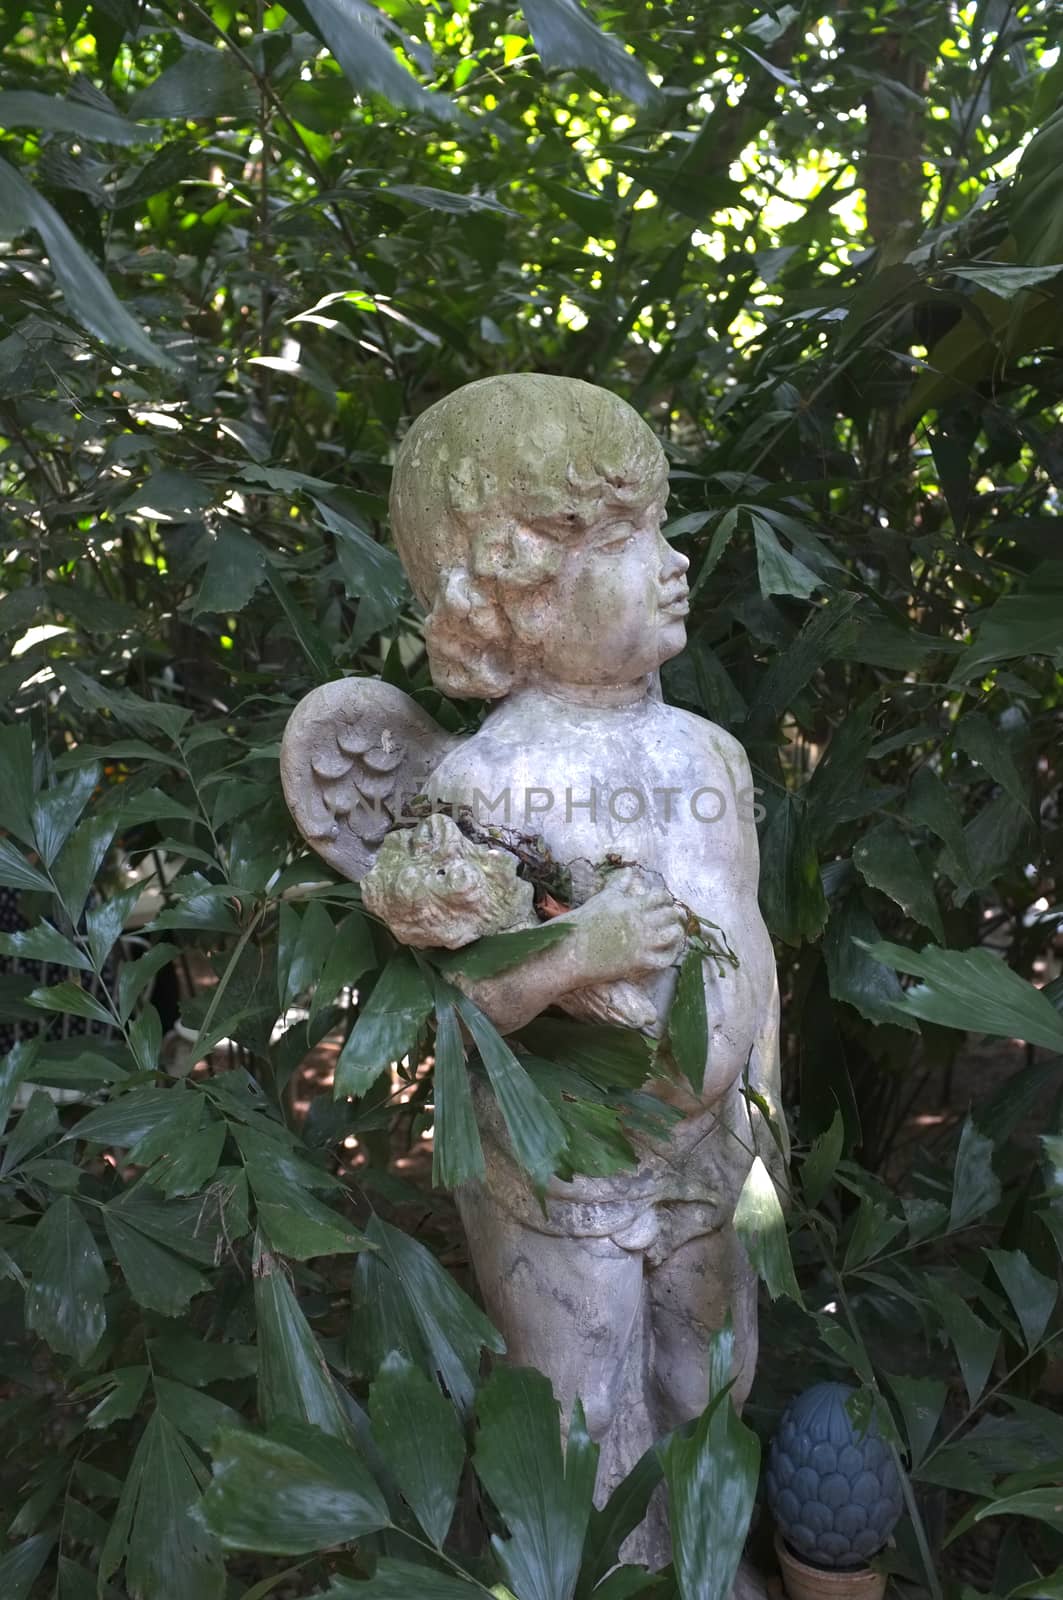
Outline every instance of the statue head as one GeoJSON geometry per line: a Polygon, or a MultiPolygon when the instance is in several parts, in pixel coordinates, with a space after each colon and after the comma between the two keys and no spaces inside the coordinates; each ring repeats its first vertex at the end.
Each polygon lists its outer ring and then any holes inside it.
{"type": "Polygon", "coordinates": [[[447,693],[496,698],[525,683],[609,684],[634,681],[683,648],[687,563],[659,535],[667,494],[667,464],[660,443],[643,419],[617,395],[579,380],[531,373],[491,377],[456,390],[417,418],[398,451],[391,493],[391,517],[396,546],[426,615],[425,635],[434,682],[447,693]]]}

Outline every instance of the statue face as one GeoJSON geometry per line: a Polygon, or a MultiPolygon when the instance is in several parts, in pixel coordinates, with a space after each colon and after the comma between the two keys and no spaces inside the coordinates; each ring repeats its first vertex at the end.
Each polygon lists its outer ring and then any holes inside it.
{"type": "Polygon", "coordinates": [[[680,652],[686,643],[685,618],[688,610],[687,561],[658,531],[663,512],[659,502],[629,515],[610,513],[563,553],[559,570],[534,596],[523,596],[507,607],[510,622],[528,661],[527,682],[542,678],[564,683],[598,685],[632,683],[680,652]]]}

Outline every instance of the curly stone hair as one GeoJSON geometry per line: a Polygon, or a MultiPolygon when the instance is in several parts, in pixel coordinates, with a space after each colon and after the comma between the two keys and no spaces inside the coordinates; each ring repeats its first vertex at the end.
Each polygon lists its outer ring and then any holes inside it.
{"type": "Polygon", "coordinates": [[[558,573],[564,550],[607,514],[639,514],[667,497],[667,465],[661,445],[645,421],[616,394],[576,379],[529,373],[493,377],[465,385],[431,407],[414,422],[397,453],[389,506],[395,542],[417,597],[426,610],[425,636],[433,679],[442,691],[459,696],[500,698],[521,682],[521,664],[510,616],[511,608],[558,573]]]}

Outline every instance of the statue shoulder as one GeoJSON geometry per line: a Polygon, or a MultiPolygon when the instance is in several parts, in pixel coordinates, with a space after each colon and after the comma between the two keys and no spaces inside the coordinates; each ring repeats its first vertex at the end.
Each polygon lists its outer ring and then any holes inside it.
{"type": "Polygon", "coordinates": [[[301,699],[288,721],[281,744],[281,775],[286,800],[300,833],[323,859],[345,876],[358,882],[371,867],[381,841],[413,797],[424,792],[433,771],[460,739],[444,731],[407,693],[378,679],[350,677],[320,686],[301,699]]]}
{"type": "Polygon", "coordinates": [[[751,771],[748,757],[744,747],[736,737],[720,726],[694,713],[678,708],[669,708],[672,714],[681,720],[688,733],[707,756],[721,763],[727,770],[738,787],[743,787],[751,782],[751,771]]]}

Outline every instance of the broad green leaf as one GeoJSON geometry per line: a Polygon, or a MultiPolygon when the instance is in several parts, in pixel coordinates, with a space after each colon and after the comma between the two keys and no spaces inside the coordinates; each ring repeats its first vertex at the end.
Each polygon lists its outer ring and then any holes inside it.
{"type": "Polygon", "coordinates": [[[902,1416],[910,1450],[912,1468],[917,1468],[924,1458],[938,1426],[947,1396],[946,1384],[936,1378],[887,1375],[889,1384],[897,1400],[902,1416]]]}
{"type": "Polygon", "coordinates": [[[565,1131],[558,1116],[535,1085],[518,1059],[487,1017],[467,998],[461,997],[456,1004],[478,1050],[503,1116],[516,1158],[538,1184],[544,1185],[555,1171],[566,1141],[565,1131]]]}
{"type": "Polygon", "coordinates": [[[340,1054],[335,1074],[334,1093],[336,1097],[364,1095],[386,1067],[402,1059],[413,1047],[431,1009],[431,994],[421,969],[410,954],[403,951],[392,958],[379,977],[340,1054]]]}
{"type": "Polygon", "coordinates": [[[268,563],[266,576],[270,587],[282,610],[294,637],[321,683],[329,681],[334,675],[335,670],[331,648],[317,625],[300,606],[282,575],[278,562],[274,559],[268,563]]]}
{"type": "Polygon", "coordinates": [[[113,1017],[104,1005],[75,980],[66,980],[58,984],[32,990],[27,998],[29,1003],[44,1010],[85,1018],[109,1026],[113,1025],[113,1017]]]}
{"type": "Polygon", "coordinates": [[[71,967],[84,971],[92,971],[92,963],[73,943],[47,922],[41,922],[31,929],[7,934],[0,934],[0,951],[21,960],[30,960],[71,967]]]}
{"type": "Polygon", "coordinates": [[[973,1118],[968,1116],[962,1129],[953,1177],[953,1185],[949,1221],[950,1231],[967,1225],[991,1210],[1000,1201],[1001,1189],[993,1167],[994,1142],[980,1132],[973,1118]]]}
{"type": "Polygon", "coordinates": [[[509,1538],[493,1535],[492,1542],[510,1588],[524,1600],[572,1600],[592,1505],[599,1448],[590,1442],[579,1403],[571,1420],[567,1444],[562,1454],[559,1408],[546,1376],[528,1369],[499,1367],[484,1386],[477,1403],[478,1430],[475,1451],[476,1472],[507,1527],[509,1538]]]}
{"type": "Polygon", "coordinates": [[[602,1509],[592,1508],[583,1550],[582,1562],[575,1600],[588,1600],[592,1593],[602,1594],[601,1581],[617,1565],[621,1546],[642,1521],[663,1475],[663,1467],[656,1447],[650,1447],[612,1493],[602,1509]]]}
{"type": "MultiPolygon", "coordinates": [[[[141,1184],[128,1187],[109,1203],[109,1210],[164,1247],[205,1266],[215,1266],[227,1241],[241,1235],[234,1231],[234,1206],[225,1207],[232,1195],[223,1181],[226,1168],[218,1174],[218,1183],[204,1194],[168,1201],[149,1185],[141,1184]]],[[[228,1169],[229,1181],[232,1185],[232,1169],[228,1169]]]]}
{"type": "MultiPolygon", "coordinates": [[[[452,1576],[437,1569],[390,1557],[382,1557],[377,1563],[373,1576],[366,1582],[355,1582],[342,1578],[334,1578],[323,1600],[484,1600],[485,1590],[481,1583],[452,1576]]],[[[490,1590],[490,1594],[500,1594],[500,1590],[490,1590]]]]}
{"type": "Polygon", "coordinates": [[[169,887],[175,903],[163,910],[144,931],[153,932],[168,929],[194,929],[205,932],[217,932],[235,934],[239,931],[235,918],[227,903],[231,896],[231,891],[221,886],[211,884],[199,873],[188,873],[173,881],[169,887]]]}
{"type": "Polygon", "coordinates": [[[424,1245],[374,1215],[366,1230],[368,1239],[379,1249],[382,1260],[400,1282],[410,1314],[448,1394],[460,1411],[467,1412],[472,1404],[484,1349],[496,1354],[505,1354],[504,1342],[485,1316],[464,1293],[424,1245]]]}
{"type": "Polygon", "coordinates": [[[319,971],[311,1005],[311,1012],[308,1026],[312,1032],[319,1017],[326,1012],[342,989],[356,985],[364,973],[376,965],[370,922],[360,911],[351,911],[334,930],[323,968],[319,971]]]}
{"type": "Polygon", "coordinates": [[[802,1190],[808,1205],[813,1208],[817,1207],[831,1185],[843,1152],[845,1131],[844,1120],[840,1111],[836,1111],[828,1129],[816,1138],[807,1156],[802,1163],[800,1174],[802,1190]]]}
{"type": "MultiPolygon", "coordinates": [[[[123,828],[131,827],[139,823],[155,823],[174,820],[196,824],[200,824],[201,816],[196,810],[155,787],[128,796],[122,795],[120,805],[109,804],[108,815],[118,812],[123,828]]],[[[181,845],[175,853],[191,855],[191,848],[181,845]]],[[[169,886],[172,892],[175,886],[172,882],[169,886]]]]}
{"type": "Polygon", "coordinates": [[[543,1015],[519,1032],[519,1039],[536,1057],[571,1068],[603,1089],[641,1089],[654,1071],[653,1046],[641,1032],[617,1026],[578,1022],[543,1015]]]}
{"type": "MultiPolygon", "coordinates": [[[[142,1072],[152,1074],[159,1070],[161,1063],[162,1029],[160,1016],[154,1005],[148,1004],[142,1008],[138,1016],[131,1021],[128,1028],[130,1046],[138,1067],[142,1072]]],[[[204,1051],[211,1046],[204,1040],[199,1047],[204,1051]]]]}
{"type": "Polygon", "coordinates": [[[467,947],[441,957],[436,963],[443,972],[458,971],[468,979],[486,978],[508,969],[528,956],[562,941],[572,930],[572,924],[554,920],[526,929],[483,937],[467,947]]]}
{"type": "Polygon", "coordinates": [[[22,1541],[0,1557],[0,1592],[6,1600],[27,1600],[36,1579],[48,1560],[55,1542],[54,1533],[40,1533],[22,1541]]]}
{"type": "Polygon", "coordinates": [[[119,1148],[132,1148],[161,1129],[171,1129],[175,1140],[200,1109],[200,1092],[195,1089],[187,1089],[178,1085],[172,1088],[139,1087],[117,1095],[108,1104],[89,1111],[64,1137],[119,1148]]]}
{"type": "Polygon", "coordinates": [[[853,860],[861,875],[868,884],[889,896],[908,916],[931,931],[939,943],[944,943],[945,933],[932,880],[901,827],[890,818],[870,829],[854,848],[853,860]]]}
{"type": "Polygon", "coordinates": [[[770,525],[755,514],[752,519],[757,556],[758,576],[761,594],[765,597],[781,595],[805,599],[824,585],[824,580],[811,570],[798,558],[784,549],[770,525]]]}
{"type": "Polygon", "coordinates": [[[1008,1600],[1063,1600],[1063,1565],[1048,1575],[1036,1577],[1025,1582],[1010,1591],[1008,1600]]]}
{"type": "Polygon", "coordinates": [[[29,863],[15,846],[8,839],[0,838],[0,886],[21,890],[42,891],[51,895],[52,886],[48,878],[35,866],[29,863]]]}
{"type": "Polygon", "coordinates": [[[104,1335],[106,1323],[104,1299],[109,1283],[98,1247],[76,1203],[66,1196],[53,1203],[34,1231],[31,1246],[31,1286],[26,1298],[26,1325],[58,1353],[70,1356],[81,1365],[86,1364],[104,1335]]]}
{"type": "Polygon", "coordinates": [[[827,844],[836,828],[847,818],[854,793],[860,788],[874,735],[874,718],[879,706],[879,696],[875,695],[864,701],[833,730],[825,753],[816,765],[805,792],[812,832],[817,846],[821,848],[827,844]]]}
{"type": "Polygon", "coordinates": [[[433,1076],[434,1107],[433,1184],[448,1189],[482,1178],[485,1170],[482,1146],[474,1112],[463,1045],[453,1003],[443,994],[436,994],[436,1019],[435,1060],[433,1076]]]}
{"type": "Polygon", "coordinates": [[[140,1404],[150,1373],[150,1368],[145,1364],[110,1370],[106,1375],[109,1385],[107,1391],[88,1414],[85,1424],[91,1429],[109,1428],[117,1421],[128,1419],[135,1414],[140,1404]]]}
{"type": "Polygon", "coordinates": [[[351,1434],[347,1413],[316,1339],[298,1303],[282,1262],[259,1247],[254,1266],[254,1291],[258,1330],[258,1402],[260,1415],[268,1424],[285,1420],[309,1424],[340,1440],[349,1441],[351,1434]]]}
{"type": "Polygon", "coordinates": [[[135,884],[127,888],[107,895],[94,904],[89,905],[85,914],[86,936],[93,961],[101,970],[113,948],[123,933],[142,891],[142,885],[135,884]]]}
{"type": "Polygon", "coordinates": [[[123,1022],[128,1020],[140,996],[157,975],[179,953],[176,946],[160,942],[135,960],[122,963],[118,976],[117,1002],[119,1014],[123,1022]]]}
{"type": "MultiPolygon", "coordinates": [[[[397,556],[374,539],[370,533],[321,500],[314,500],[322,519],[336,540],[336,551],[347,595],[359,601],[358,623],[355,638],[364,639],[388,627],[408,600],[409,590],[404,571],[397,556]]],[[[332,0],[316,0],[322,7],[332,0]]]]}
{"type": "Polygon", "coordinates": [[[210,1121],[196,1131],[182,1135],[173,1148],[161,1154],[150,1169],[149,1181],[168,1198],[196,1194],[213,1178],[221,1159],[226,1137],[226,1124],[220,1119],[210,1121]]]}
{"type": "Polygon", "coordinates": [[[265,1600],[284,1584],[296,1579],[305,1563],[300,1562],[277,1573],[271,1574],[242,1593],[238,1600],[265,1600]]]}
{"type": "Polygon", "coordinates": [[[149,1419],[133,1458],[100,1566],[101,1581],[112,1575],[124,1558],[126,1590],[132,1595],[159,1600],[221,1600],[225,1590],[225,1577],[217,1541],[196,1513],[207,1476],[198,1458],[158,1408],[149,1419]]]}
{"type": "Polygon", "coordinates": [[[464,1439],[455,1413],[435,1383],[398,1352],[390,1354],[370,1389],[369,1408],[374,1441],[423,1531],[437,1548],[442,1548],[452,1521],[465,1454],[464,1439]]]}
{"type": "Polygon", "coordinates": [[[266,577],[266,561],[264,553],[254,539],[234,526],[224,524],[216,530],[207,543],[206,568],[192,608],[192,615],[238,613],[246,606],[266,577]]]}
{"type": "Polygon", "coordinates": [[[192,1298],[210,1288],[210,1283],[199,1271],[149,1238],[109,1207],[103,1211],[108,1236],[131,1295],[138,1304],[167,1317],[178,1316],[185,1312],[192,1298]]]}
{"type": "Polygon", "coordinates": [[[706,1003],[703,959],[700,950],[691,948],[685,955],[680,970],[675,994],[668,1015],[668,1037],[676,1063],[696,1093],[700,1095],[704,1081],[709,1050],[709,1029],[706,1003]]]}
{"type": "Polygon", "coordinates": [[[881,1254],[887,1246],[905,1226],[904,1218],[891,1214],[885,1205],[866,1195],[861,1198],[845,1252],[844,1265],[846,1270],[853,1270],[881,1254]]]}
{"type": "Polygon", "coordinates": [[[488,211],[511,217],[517,214],[488,195],[462,193],[419,184],[387,183],[386,194],[389,199],[396,196],[433,210],[438,210],[456,214],[467,214],[471,212],[488,211]]]}
{"type": "Polygon", "coordinates": [[[177,1430],[204,1452],[209,1452],[222,1429],[231,1430],[248,1427],[247,1421],[231,1407],[209,1395],[189,1386],[157,1375],[153,1375],[153,1390],[158,1407],[177,1430]]]}
{"type": "Polygon", "coordinates": [[[201,119],[247,115],[257,102],[254,81],[230,50],[202,44],[185,37],[191,47],[172,65],[155,77],[133,97],[130,108],[136,117],[169,120],[201,119]]]}
{"type": "Polygon", "coordinates": [[[754,1158],[740,1193],[734,1214],[734,1227],[751,1263],[762,1279],[772,1300],[784,1293],[801,1305],[802,1299],[794,1271],[787,1234],[786,1221],[775,1186],[760,1155],[754,1158]]]}
{"type": "Polygon", "coordinates": [[[404,1283],[378,1252],[363,1252],[355,1262],[352,1277],[351,1310],[347,1343],[347,1356],[353,1374],[366,1383],[370,1383],[393,1350],[403,1354],[433,1376],[437,1368],[410,1303],[404,1283]]]}
{"type": "Polygon", "coordinates": [[[59,1130],[59,1120],[54,1101],[45,1091],[35,1090],[8,1138],[0,1168],[0,1174],[5,1176],[19,1167],[31,1153],[47,1143],[54,1143],[59,1130]]]}
{"type": "Polygon", "coordinates": [[[1037,1270],[1022,1250],[987,1249],[986,1252],[1019,1320],[1028,1349],[1032,1351],[1041,1343],[1056,1303],[1057,1295],[1057,1282],[1037,1270]]]}
{"type": "Polygon", "coordinates": [[[149,1341],[154,1367],[160,1367],[184,1384],[198,1387],[220,1381],[239,1380],[254,1376],[257,1372],[258,1354],[254,1346],[203,1340],[191,1335],[169,1331],[149,1341]]]}
{"type": "Polygon", "coordinates": [[[931,1277],[926,1283],[926,1289],[940,1316],[946,1332],[955,1349],[971,1408],[977,1404],[992,1370],[1000,1339],[999,1330],[989,1326],[978,1317],[964,1298],[931,1277]]]}
{"type": "Polygon", "coordinates": [[[388,1525],[389,1519],[383,1496],[351,1444],[307,1424],[276,1422],[265,1435],[241,1430],[222,1433],[216,1444],[212,1479],[203,1500],[203,1519],[225,1549],[251,1550],[259,1554],[289,1555],[325,1550],[354,1541],[388,1525]]]}
{"type": "Polygon", "coordinates": [[[323,970],[337,932],[328,911],[320,902],[311,900],[303,912],[285,901],[279,907],[277,974],[279,1007],[282,1012],[315,984],[323,970]]]}
{"type": "Polygon", "coordinates": [[[236,1130],[248,1179],[255,1198],[260,1225],[272,1250],[299,1260],[321,1255],[356,1251],[365,1247],[366,1239],[341,1213],[323,1204],[309,1191],[335,1184],[331,1177],[290,1153],[281,1142],[263,1137],[244,1127],[236,1130]]]}
{"type": "Polygon", "coordinates": [[[442,119],[454,116],[454,107],[442,95],[428,93],[400,61],[384,35],[387,28],[397,31],[384,14],[364,0],[307,0],[307,8],[327,46],[358,93],[377,95],[397,106],[428,111],[442,119]]]}
{"type": "Polygon", "coordinates": [[[534,1081],[559,1116],[566,1135],[566,1145],[558,1166],[558,1175],[567,1182],[575,1173],[604,1177],[635,1170],[639,1161],[625,1131],[619,1105],[598,1102],[605,1098],[593,1084],[566,1068],[525,1056],[524,1062],[534,1081]]]}
{"type": "Polygon", "coordinates": [[[62,897],[65,910],[74,924],[80,920],[90,889],[102,866],[116,831],[115,817],[103,813],[85,818],[67,839],[54,865],[53,876],[62,897]]]}
{"type": "Polygon", "coordinates": [[[74,317],[88,330],[112,349],[129,351],[151,365],[172,368],[175,364],[152,343],[136,320],[118,300],[107,279],[78,242],[59,214],[25,178],[6,161],[0,162],[0,205],[9,234],[31,228],[41,238],[52,272],[74,317]]]}
{"type": "Polygon", "coordinates": [[[1001,298],[1011,300],[1018,294],[1048,282],[1058,276],[1063,267],[1063,263],[1058,262],[1043,266],[1019,266],[1000,263],[980,263],[962,266],[950,265],[948,270],[957,276],[980,287],[1001,298]]]}
{"type": "Polygon", "coordinates": [[[256,1194],[256,1206],[259,1223],[271,1248],[293,1259],[304,1260],[319,1256],[354,1252],[365,1248],[365,1237],[342,1217],[302,1190],[297,1204],[292,1204],[290,1196],[284,1200],[268,1200],[256,1194]]]}
{"type": "Polygon", "coordinates": [[[27,128],[72,134],[88,140],[114,144],[130,144],[149,141],[155,136],[152,130],[138,127],[115,112],[109,112],[78,101],[32,91],[13,90],[0,93],[0,125],[6,129],[27,128]]]}
{"type": "Polygon", "coordinates": [[[1042,1522],[1059,1532],[1063,1532],[1063,1490],[1047,1487],[1025,1490],[992,1502],[976,1511],[975,1520],[980,1522],[992,1516],[1007,1515],[1018,1515],[1042,1522]]]}
{"type": "Polygon", "coordinates": [[[930,946],[919,953],[882,941],[868,949],[873,959],[925,980],[916,988],[907,990],[896,1011],[902,1016],[906,1014],[945,1026],[1002,1037],[1016,1037],[1058,1052],[1063,1048],[1063,1018],[1046,997],[986,949],[976,948],[963,951],[946,951],[930,946]]]}
{"type": "Polygon", "coordinates": [[[3,1134],[20,1085],[27,1076],[37,1057],[39,1046],[38,1040],[22,1040],[15,1044],[0,1061],[0,1135],[3,1134]]]}
{"type": "MultiPolygon", "coordinates": [[[[31,818],[34,796],[33,747],[30,727],[24,718],[17,722],[0,725],[0,830],[12,832],[24,844],[32,846],[36,843],[31,818]]],[[[0,106],[6,97],[0,92],[0,106]]]]}
{"type": "Polygon", "coordinates": [[[641,1567],[622,1566],[613,1571],[594,1592],[594,1600],[667,1600],[668,1592],[675,1593],[674,1585],[670,1589],[667,1574],[653,1574],[641,1567]]]}
{"type": "Polygon", "coordinates": [[[710,1402],[688,1437],[675,1433],[659,1449],[668,1486],[675,1567],[681,1600],[727,1600],[739,1565],[754,1504],[760,1464],[759,1438],[737,1417],[730,1395],[734,1355],[734,1335],[729,1325],[713,1336],[709,1352],[710,1402]]]}
{"type": "Polygon", "coordinates": [[[56,759],[55,769],[61,772],[90,763],[137,760],[157,763],[184,772],[184,764],[179,758],[142,740],[116,739],[104,745],[80,744],[56,759]]]}
{"type": "Polygon", "coordinates": [[[1024,660],[1033,655],[1053,655],[1063,647],[1063,606],[1057,586],[1039,583],[1039,569],[1030,575],[1028,590],[1017,594],[1006,594],[980,616],[975,626],[972,642],[962,654],[953,671],[952,682],[959,684],[983,673],[996,662],[1012,659],[1024,660]]]}
{"type": "Polygon", "coordinates": [[[971,869],[967,854],[967,843],[959,808],[953,795],[930,765],[924,765],[918,770],[911,783],[905,805],[906,814],[914,820],[934,833],[946,846],[962,874],[971,877],[971,869]]]}
{"type": "Polygon", "coordinates": [[[635,56],[628,53],[619,37],[602,30],[579,0],[524,0],[522,8],[544,68],[569,72],[574,69],[587,71],[609,88],[640,105],[650,105],[656,98],[656,89],[635,56]]]}
{"type": "Polygon", "coordinates": [[[761,844],[760,900],[769,929],[786,943],[796,945],[817,935],[827,918],[827,904],[822,887],[818,860],[805,807],[799,799],[788,793],[779,797],[766,825],[761,844]]]}
{"type": "Polygon", "coordinates": [[[1017,805],[1029,809],[1029,782],[1024,780],[1017,766],[1007,736],[999,729],[994,727],[987,717],[976,713],[969,713],[960,720],[955,733],[955,744],[983,767],[1017,805]]]}

